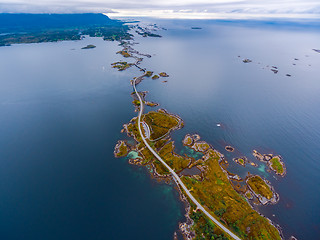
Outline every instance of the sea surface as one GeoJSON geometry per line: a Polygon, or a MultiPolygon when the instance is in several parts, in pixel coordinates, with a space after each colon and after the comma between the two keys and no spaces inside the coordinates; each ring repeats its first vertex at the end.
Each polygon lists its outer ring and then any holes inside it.
{"type": "MultiPolygon", "coordinates": [[[[0,239],[8,240],[33,239],[172,239],[180,221],[184,220],[184,208],[174,187],[151,179],[146,169],[129,165],[126,158],[115,159],[112,153],[118,139],[126,139],[125,134],[121,134],[122,125],[137,115],[132,105],[130,80],[141,73],[133,68],[120,72],[111,68],[110,63],[123,59],[116,52],[122,49],[117,42],[106,42],[99,38],[86,38],[81,41],[16,45],[0,48],[0,239]],[[81,50],[88,44],[95,44],[97,48],[81,50]]],[[[317,239],[320,234],[320,168],[319,164],[320,148],[320,54],[311,49],[320,49],[320,30],[317,24],[303,22],[298,24],[281,22],[170,20],[143,19],[141,24],[154,23],[167,29],[157,31],[163,38],[144,38],[136,35],[134,48],[143,53],[151,54],[153,58],[145,58],[141,66],[156,72],[166,71],[170,76],[166,84],[159,80],[146,79],[138,85],[138,89],[149,91],[146,99],[160,103],[160,107],[180,115],[185,122],[185,127],[173,134],[178,153],[187,152],[180,142],[186,133],[197,133],[227,157],[230,163],[229,170],[243,177],[249,172],[258,173],[270,181],[281,197],[277,205],[258,207],[260,212],[281,226],[286,239],[293,235],[300,239],[317,239]],[[267,172],[264,164],[255,160],[252,154],[253,148],[265,153],[281,154],[287,168],[287,174],[283,179],[267,172]],[[260,166],[243,168],[234,164],[231,159],[238,156],[245,156],[260,166]],[[224,150],[225,145],[231,145],[237,149],[233,154],[224,150]],[[269,69],[274,65],[279,71],[276,75],[269,69]],[[251,59],[252,63],[242,63],[245,58],[251,59]]]]}

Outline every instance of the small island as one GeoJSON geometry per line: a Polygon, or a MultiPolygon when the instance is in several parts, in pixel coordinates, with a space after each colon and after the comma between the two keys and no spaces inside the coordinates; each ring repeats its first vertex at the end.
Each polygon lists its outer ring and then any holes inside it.
{"type": "Polygon", "coordinates": [[[258,150],[253,150],[253,156],[255,156],[259,161],[267,163],[268,167],[278,175],[283,177],[286,173],[286,169],[285,164],[284,164],[280,155],[266,154],[262,154],[257,151],[258,150]]]}
{"type": "Polygon", "coordinates": [[[115,147],[114,152],[114,156],[118,158],[121,157],[123,157],[127,155],[129,151],[129,148],[125,141],[118,141],[118,142],[115,147]]]}
{"type": "Polygon", "coordinates": [[[122,56],[126,58],[131,57],[131,56],[127,51],[123,50],[122,51],[118,51],[117,54],[121,54],[122,56]]]}
{"type": "Polygon", "coordinates": [[[247,58],[242,61],[245,63],[249,63],[253,61],[251,60],[247,58]]]}
{"type": "Polygon", "coordinates": [[[112,68],[117,68],[119,72],[120,71],[123,71],[132,66],[134,65],[131,63],[120,61],[118,62],[116,62],[111,64],[112,66],[112,68]]]}
{"type": "Polygon", "coordinates": [[[234,150],[235,149],[231,146],[227,146],[226,145],[225,150],[229,152],[233,152],[234,150]]]}
{"type": "Polygon", "coordinates": [[[92,44],[88,45],[84,47],[80,48],[83,49],[92,49],[97,47],[94,45],[90,45],[92,44]]]}
{"type": "Polygon", "coordinates": [[[276,204],[279,199],[278,194],[274,192],[272,187],[264,180],[259,176],[257,175],[253,175],[255,176],[249,176],[246,181],[249,188],[256,196],[259,200],[261,204],[265,205],[269,203],[276,204]]]}
{"type": "Polygon", "coordinates": [[[151,77],[153,74],[153,72],[151,71],[146,71],[145,74],[146,77],[151,77]]]}
{"type": "Polygon", "coordinates": [[[286,174],[286,170],[284,164],[281,160],[281,157],[279,156],[274,156],[268,163],[268,165],[272,171],[273,170],[277,175],[284,176],[286,174]]]}
{"type": "Polygon", "coordinates": [[[169,77],[169,76],[166,72],[162,72],[158,74],[162,77],[169,77]]]}
{"type": "Polygon", "coordinates": [[[244,157],[236,158],[231,159],[238,164],[244,167],[245,167],[246,163],[248,162],[247,158],[243,156],[244,157]]]}
{"type": "Polygon", "coordinates": [[[158,79],[160,77],[157,75],[155,75],[151,78],[154,80],[158,79]]]}

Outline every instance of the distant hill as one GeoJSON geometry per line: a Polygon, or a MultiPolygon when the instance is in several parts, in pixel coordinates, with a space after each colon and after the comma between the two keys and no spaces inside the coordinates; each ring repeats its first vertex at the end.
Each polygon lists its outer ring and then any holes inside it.
{"type": "Polygon", "coordinates": [[[110,18],[103,14],[86,13],[84,14],[12,14],[2,13],[0,16],[0,33],[4,33],[19,31],[37,31],[45,29],[69,28],[97,26],[121,25],[122,23],[118,21],[109,19],[110,18]]]}
{"type": "Polygon", "coordinates": [[[70,40],[80,40],[82,35],[88,35],[92,37],[103,37],[104,40],[110,40],[112,41],[117,40],[130,39],[131,35],[128,33],[129,27],[121,21],[116,20],[112,20],[104,14],[84,13],[86,14],[10,14],[4,13],[0,15],[0,46],[8,46],[12,44],[23,43],[29,43],[50,42],[70,40]]]}

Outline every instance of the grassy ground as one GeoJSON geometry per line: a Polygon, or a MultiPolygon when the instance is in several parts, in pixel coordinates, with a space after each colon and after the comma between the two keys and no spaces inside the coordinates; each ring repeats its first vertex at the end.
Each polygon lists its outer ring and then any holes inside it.
{"type": "Polygon", "coordinates": [[[284,173],[284,169],[282,163],[281,165],[280,158],[278,157],[274,157],[270,160],[272,169],[278,174],[280,174],[280,175],[284,173]]]}
{"type": "Polygon", "coordinates": [[[250,177],[247,181],[248,184],[251,188],[256,194],[259,194],[264,197],[268,199],[271,199],[273,195],[273,193],[269,186],[263,181],[261,177],[256,175],[257,176],[250,177]]]}
{"type": "Polygon", "coordinates": [[[116,157],[123,157],[127,155],[128,153],[128,148],[125,142],[124,141],[120,141],[119,144],[120,144],[118,150],[117,154],[116,152],[116,157]]]}
{"type": "Polygon", "coordinates": [[[122,56],[126,58],[131,57],[131,55],[126,51],[118,51],[117,54],[121,54],[122,56]]]}
{"type": "Polygon", "coordinates": [[[178,122],[177,118],[171,115],[161,112],[157,111],[159,112],[148,112],[150,113],[144,115],[142,119],[147,123],[150,129],[151,133],[150,139],[153,140],[161,137],[165,135],[173,128],[178,126],[178,122]]]}

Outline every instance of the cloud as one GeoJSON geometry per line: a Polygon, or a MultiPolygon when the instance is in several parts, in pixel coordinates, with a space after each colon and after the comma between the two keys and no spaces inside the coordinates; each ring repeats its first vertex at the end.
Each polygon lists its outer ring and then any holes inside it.
{"type": "Polygon", "coordinates": [[[115,17],[124,16],[145,16],[175,18],[257,18],[268,17],[291,18],[307,18],[320,19],[320,0],[226,0],[151,0],[147,1],[143,0],[40,0],[0,0],[0,12],[17,12],[40,13],[58,13],[99,12],[110,13],[110,15],[115,17]]]}

